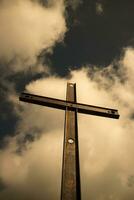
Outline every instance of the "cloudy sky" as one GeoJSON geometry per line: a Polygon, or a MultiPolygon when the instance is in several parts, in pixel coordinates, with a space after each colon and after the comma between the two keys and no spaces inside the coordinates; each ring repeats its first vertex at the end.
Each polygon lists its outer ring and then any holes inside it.
{"type": "Polygon", "coordinates": [[[86,115],[78,114],[78,122],[80,153],[81,186],[82,194],[82,200],[134,200],[134,131],[134,83],[133,79],[134,75],[134,68],[133,64],[134,56],[134,2],[129,0],[108,0],[15,0],[0,0],[0,100],[1,98],[0,108],[0,200],[60,200],[62,155],[63,149],[64,111],[19,102],[18,98],[20,93],[25,90],[31,93],[47,96],[64,99],[66,98],[66,84],[68,81],[77,83],[77,101],[83,103],[114,108],[118,109],[121,116],[119,120],[108,119],[104,118],[86,115]]]}

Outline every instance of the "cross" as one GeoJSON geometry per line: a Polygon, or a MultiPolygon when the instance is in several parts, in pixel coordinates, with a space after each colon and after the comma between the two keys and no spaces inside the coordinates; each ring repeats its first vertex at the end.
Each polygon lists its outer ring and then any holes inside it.
{"type": "Polygon", "coordinates": [[[61,193],[61,200],[81,200],[80,174],[79,161],[79,149],[78,138],[77,117],[77,112],[82,113],[99,116],[112,118],[117,119],[119,118],[118,110],[114,109],[107,108],[77,103],[76,98],[76,84],[74,83],[67,83],[67,85],[66,100],[62,100],[58,99],[35,95],[27,93],[21,93],[21,96],[19,97],[20,101],[51,107],[59,109],[65,110],[65,115],[64,136],[63,155],[62,172],[61,193]]]}

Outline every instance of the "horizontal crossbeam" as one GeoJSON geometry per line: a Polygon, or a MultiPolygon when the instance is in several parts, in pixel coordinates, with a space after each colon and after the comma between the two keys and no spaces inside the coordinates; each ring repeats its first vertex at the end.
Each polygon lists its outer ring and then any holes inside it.
{"type": "Polygon", "coordinates": [[[59,109],[66,110],[67,107],[73,110],[77,109],[78,112],[81,113],[87,114],[100,116],[105,117],[118,119],[119,117],[118,110],[114,109],[106,108],[95,106],[85,104],[75,103],[68,101],[52,98],[36,95],[31,94],[27,93],[21,93],[21,96],[19,97],[20,101],[22,101],[39,105],[55,108],[59,109]]]}

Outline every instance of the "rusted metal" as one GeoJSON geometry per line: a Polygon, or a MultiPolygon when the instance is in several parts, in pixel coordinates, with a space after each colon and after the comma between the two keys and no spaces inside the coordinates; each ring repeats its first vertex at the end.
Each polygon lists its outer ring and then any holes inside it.
{"type": "MultiPolygon", "coordinates": [[[[80,200],[81,198],[80,180],[79,157],[78,139],[77,120],[77,109],[73,110],[69,107],[66,108],[65,119],[65,126],[64,141],[63,160],[62,175],[61,194],[61,200],[80,200]]],[[[69,101],[77,103],[76,102],[76,84],[68,83],[67,86],[67,91],[66,100],[69,101]]]]}
{"type": "Polygon", "coordinates": [[[74,102],[70,101],[69,99],[65,101],[65,100],[56,99],[54,98],[44,97],[36,95],[26,93],[22,93],[20,97],[20,101],[25,101],[23,102],[31,103],[39,105],[51,107],[59,109],[66,110],[67,106],[70,109],[74,110],[78,109],[76,110],[80,113],[86,114],[95,115],[103,117],[113,118],[118,119],[119,117],[118,110],[114,109],[101,107],[97,106],[88,105],[74,102]]]}

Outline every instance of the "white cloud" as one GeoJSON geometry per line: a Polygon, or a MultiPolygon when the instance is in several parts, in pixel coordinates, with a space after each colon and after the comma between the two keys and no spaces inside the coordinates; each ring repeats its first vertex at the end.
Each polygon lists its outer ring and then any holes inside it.
{"type": "MultiPolygon", "coordinates": [[[[72,71],[70,80],[62,79],[58,76],[41,79],[31,83],[27,87],[28,91],[37,94],[59,98],[65,98],[66,82],[68,81],[77,82],[77,94],[79,102],[109,107],[118,108],[121,115],[120,120],[115,120],[86,115],[78,114],[79,130],[80,152],[82,186],[82,198],[85,200],[92,199],[99,200],[121,200],[125,198],[132,200],[134,196],[133,181],[129,183],[134,174],[134,165],[133,156],[134,152],[133,143],[134,138],[133,135],[134,125],[132,115],[134,113],[133,98],[133,88],[134,84],[132,78],[134,74],[132,63],[134,57],[134,53],[133,49],[127,48],[124,53],[125,53],[121,60],[116,63],[119,67],[117,71],[113,69],[113,64],[104,69],[97,68],[93,71],[87,68],[83,68],[80,70],[72,71]]],[[[64,112],[53,109],[43,107],[24,103],[17,104],[14,99],[14,104],[17,109],[17,113],[20,119],[18,126],[16,128],[17,136],[9,139],[10,143],[9,147],[0,151],[0,176],[5,184],[8,186],[7,189],[0,192],[0,198],[4,200],[18,200],[18,195],[20,199],[27,200],[31,198],[35,200],[39,199],[59,199],[60,195],[61,168],[62,146],[64,119],[64,112]],[[21,148],[26,134],[30,134],[36,137],[32,143],[27,141],[25,148],[20,155],[15,153],[16,148],[21,148]],[[16,143],[17,140],[21,143],[16,143]]]]}
{"type": "Polygon", "coordinates": [[[61,176],[61,162],[58,161],[61,160],[61,132],[55,131],[54,135],[52,134],[46,134],[43,136],[36,142],[29,146],[26,152],[23,152],[22,157],[14,153],[15,147],[16,147],[15,143],[10,144],[10,146],[4,153],[0,153],[0,158],[1,162],[0,169],[0,175],[2,179],[6,185],[6,190],[1,192],[0,193],[0,198],[4,200],[17,199],[21,200],[28,199],[34,199],[34,200],[46,198],[47,199],[59,199],[59,191],[60,189],[59,184],[59,180],[61,176]]]}
{"type": "Polygon", "coordinates": [[[102,3],[97,2],[96,5],[96,14],[98,15],[102,15],[104,11],[102,3]]]}
{"type": "Polygon", "coordinates": [[[12,2],[4,0],[0,4],[0,23],[1,27],[0,32],[0,60],[3,62],[10,63],[10,68],[11,66],[13,71],[17,71],[26,70],[29,66],[37,64],[37,57],[42,50],[44,49],[50,52],[55,43],[62,40],[66,31],[66,27],[64,15],[64,5],[62,0],[53,1],[52,6],[48,7],[41,6],[43,5],[37,1],[26,0],[20,1],[22,0],[13,0],[12,2]]]}

